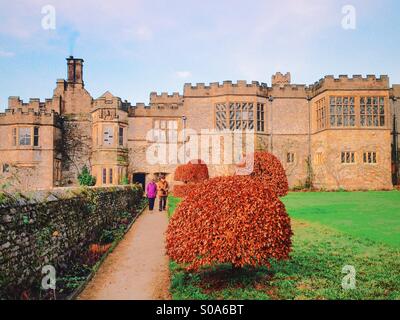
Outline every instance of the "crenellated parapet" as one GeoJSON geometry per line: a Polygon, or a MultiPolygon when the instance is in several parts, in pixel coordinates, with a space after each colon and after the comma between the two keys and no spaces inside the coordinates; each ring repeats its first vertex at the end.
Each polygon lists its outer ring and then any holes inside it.
{"type": "Polygon", "coordinates": [[[136,104],[131,106],[128,110],[128,117],[135,117],[133,116],[144,114],[150,110],[154,109],[154,106],[153,109],[150,105],[146,105],[145,103],[139,102],[141,103],[136,103],[136,104]]]}
{"type": "Polygon", "coordinates": [[[285,74],[285,75],[280,72],[277,72],[276,74],[272,76],[271,81],[272,79],[272,86],[276,85],[280,85],[282,86],[291,84],[291,75],[289,72],[285,74]]]}
{"type": "Polygon", "coordinates": [[[170,116],[174,117],[178,116],[180,117],[183,113],[183,98],[182,101],[178,103],[160,103],[162,102],[154,103],[150,103],[148,106],[144,103],[138,103],[130,108],[128,110],[128,117],[165,117],[170,116]]]}
{"type": "Polygon", "coordinates": [[[203,83],[197,83],[195,86],[189,83],[185,84],[184,89],[184,97],[205,97],[210,96],[233,95],[253,95],[266,96],[268,91],[268,87],[266,84],[255,81],[249,83],[243,80],[240,80],[235,83],[231,81],[224,81],[222,84],[218,82],[214,82],[207,85],[203,83]]]}
{"type": "Polygon", "coordinates": [[[159,94],[156,92],[152,92],[150,95],[150,102],[153,103],[178,103],[182,102],[183,98],[184,97],[177,92],[174,92],[172,95],[167,93],[168,92],[164,92],[160,94],[159,94]]]}
{"type": "Polygon", "coordinates": [[[133,110],[146,109],[150,109],[151,107],[150,105],[146,105],[145,103],[140,102],[138,103],[137,103],[133,106],[130,108],[133,110]]]}
{"type": "Polygon", "coordinates": [[[107,91],[101,96],[93,101],[93,109],[106,108],[112,108],[116,109],[121,108],[121,106],[122,102],[120,98],[116,97],[109,92],[107,91]]]}
{"type": "Polygon", "coordinates": [[[128,111],[132,105],[126,101],[122,101],[120,98],[113,95],[108,91],[100,97],[94,100],[93,107],[91,112],[92,116],[93,123],[100,122],[108,122],[112,121],[121,122],[127,122],[128,111]]]}
{"type": "Polygon", "coordinates": [[[53,110],[47,111],[46,109],[42,109],[37,111],[33,108],[22,107],[24,108],[18,108],[6,109],[4,113],[0,113],[0,124],[5,125],[25,124],[44,125],[48,125],[55,126],[59,127],[61,123],[61,119],[59,114],[53,110]]]}
{"type": "Polygon", "coordinates": [[[171,95],[165,92],[161,93],[160,95],[153,91],[150,95],[150,104],[151,108],[157,109],[160,110],[177,110],[182,108],[184,99],[182,95],[181,95],[177,92],[175,92],[171,95]]]}
{"type": "Polygon", "coordinates": [[[299,98],[306,99],[309,95],[309,91],[307,86],[305,85],[296,85],[288,84],[284,85],[280,84],[276,84],[269,88],[269,96],[271,96],[274,98],[299,98]]]}
{"type": "Polygon", "coordinates": [[[365,78],[361,75],[353,75],[351,78],[347,75],[340,75],[336,79],[333,75],[329,75],[308,87],[313,96],[315,96],[327,90],[388,90],[390,87],[389,77],[386,75],[381,75],[379,78],[374,75],[367,75],[365,78]]]}
{"type": "Polygon", "coordinates": [[[17,96],[13,96],[8,98],[8,109],[17,110],[17,109],[21,109],[25,111],[32,109],[36,112],[40,112],[45,111],[49,112],[54,109],[53,108],[53,99],[47,99],[44,101],[40,101],[40,99],[36,98],[31,98],[28,103],[27,103],[20,99],[21,98],[17,96]]]}

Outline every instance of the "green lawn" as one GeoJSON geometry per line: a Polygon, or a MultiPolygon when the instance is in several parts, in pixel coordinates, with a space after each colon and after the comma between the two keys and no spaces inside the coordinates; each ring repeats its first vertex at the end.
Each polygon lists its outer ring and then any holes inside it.
{"type": "MultiPolygon", "coordinates": [[[[292,218],[292,225],[294,233],[291,261],[274,263],[269,271],[266,268],[235,270],[226,265],[206,269],[194,274],[185,272],[181,266],[171,261],[171,292],[174,299],[327,299],[400,299],[400,241],[399,237],[400,219],[400,192],[382,192],[344,193],[292,193],[283,199],[292,218]],[[355,266],[356,274],[356,290],[344,290],[341,285],[343,277],[342,268],[347,265],[355,266]]],[[[171,198],[170,203],[172,213],[179,200],[171,198]]]]}
{"type": "Polygon", "coordinates": [[[178,205],[180,201],[181,203],[181,199],[170,196],[168,199],[168,217],[170,218],[173,214],[175,210],[177,205],[178,205]]]}
{"type": "Polygon", "coordinates": [[[396,191],[389,192],[349,192],[327,193],[291,193],[283,199],[290,216],[296,219],[300,219],[312,222],[316,222],[333,228],[337,230],[356,237],[384,243],[395,247],[400,248],[400,192],[396,191]]]}

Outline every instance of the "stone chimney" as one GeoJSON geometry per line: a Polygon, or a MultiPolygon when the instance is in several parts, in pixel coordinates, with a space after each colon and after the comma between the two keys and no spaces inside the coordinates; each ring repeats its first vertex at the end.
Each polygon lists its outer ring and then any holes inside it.
{"type": "Polygon", "coordinates": [[[76,84],[84,86],[83,77],[83,64],[84,60],[75,58],[71,55],[70,57],[65,60],[67,60],[68,74],[68,83],[76,85],[76,84]]]}

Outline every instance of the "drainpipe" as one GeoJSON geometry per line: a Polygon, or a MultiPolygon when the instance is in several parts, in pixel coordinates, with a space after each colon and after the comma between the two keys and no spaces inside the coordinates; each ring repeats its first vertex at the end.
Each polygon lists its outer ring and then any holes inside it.
{"type": "Polygon", "coordinates": [[[186,116],[182,116],[183,126],[183,154],[184,152],[183,157],[183,164],[186,164],[186,124],[187,118],[186,116]]]}
{"type": "Polygon", "coordinates": [[[311,161],[311,122],[312,118],[311,113],[311,100],[312,100],[310,96],[307,96],[308,106],[308,153],[309,161],[311,161]]]}
{"type": "Polygon", "coordinates": [[[393,183],[394,185],[398,185],[399,181],[398,180],[399,166],[398,147],[398,141],[397,122],[396,116],[394,113],[393,118],[393,129],[392,136],[393,134],[392,151],[392,159],[394,168],[393,177],[393,183]]]}
{"type": "Polygon", "coordinates": [[[273,154],[273,120],[273,103],[274,99],[271,94],[268,99],[270,103],[270,153],[273,154]]]}

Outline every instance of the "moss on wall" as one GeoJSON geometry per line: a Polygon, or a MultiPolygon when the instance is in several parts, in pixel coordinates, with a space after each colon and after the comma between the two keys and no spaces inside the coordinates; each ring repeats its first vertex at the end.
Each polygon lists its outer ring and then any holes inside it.
{"type": "Polygon", "coordinates": [[[69,263],[84,250],[87,250],[88,245],[103,229],[111,227],[121,219],[121,212],[137,212],[136,207],[140,204],[143,194],[143,189],[137,185],[106,188],[88,188],[60,189],[52,191],[31,192],[30,194],[12,194],[0,193],[0,298],[4,291],[17,286],[27,286],[32,283],[36,282],[42,278],[41,271],[44,265],[53,265],[57,271],[58,266],[69,263]]]}

